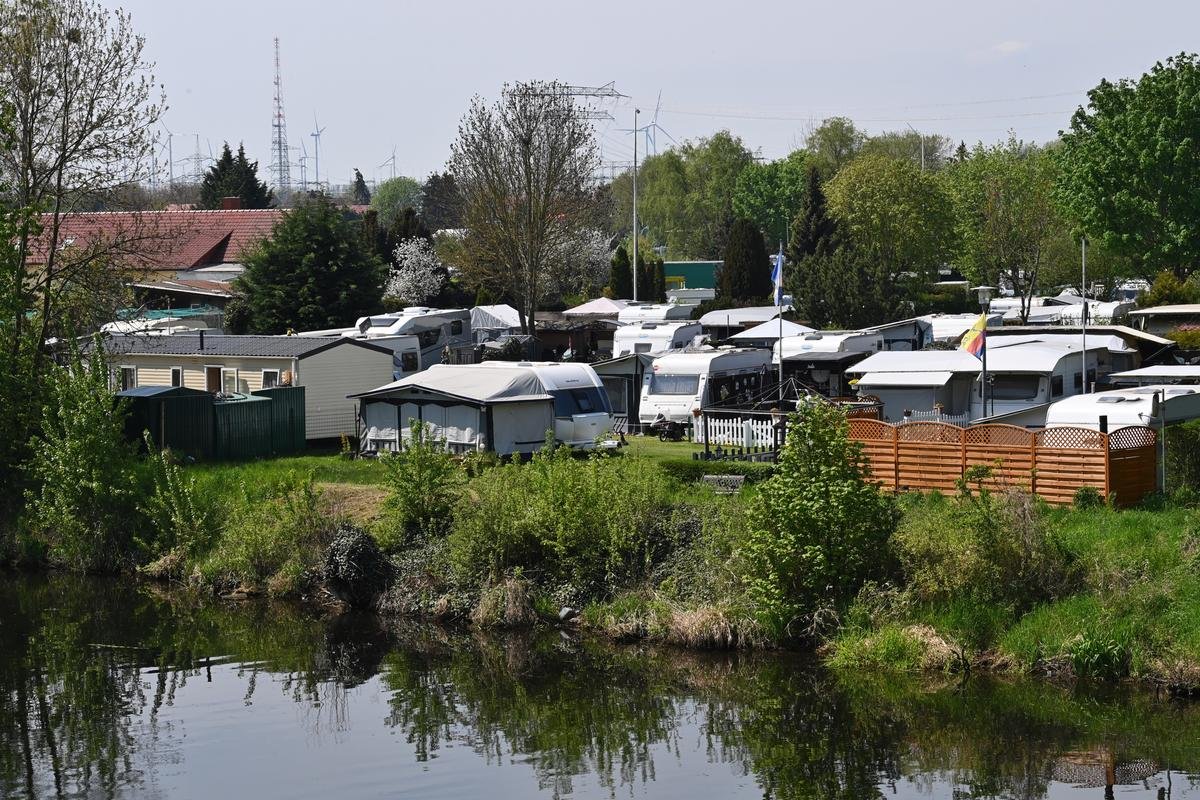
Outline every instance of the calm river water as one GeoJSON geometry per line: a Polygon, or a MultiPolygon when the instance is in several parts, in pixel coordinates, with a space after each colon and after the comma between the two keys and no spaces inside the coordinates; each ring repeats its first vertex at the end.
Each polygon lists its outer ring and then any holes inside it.
{"type": "Polygon", "coordinates": [[[1200,798],[1200,705],[1181,704],[1142,693],[983,680],[930,682],[828,675],[790,654],[705,656],[581,641],[559,635],[491,637],[390,623],[363,616],[328,617],[284,605],[214,603],[163,596],[125,582],[0,576],[0,795],[7,797],[322,798],[688,798],[1200,798]]]}

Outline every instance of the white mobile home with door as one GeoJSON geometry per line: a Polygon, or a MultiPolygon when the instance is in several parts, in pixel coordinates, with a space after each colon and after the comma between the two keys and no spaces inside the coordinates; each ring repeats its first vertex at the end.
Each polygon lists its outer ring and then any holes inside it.
{"type": "Polygon", "coordinates": [[[548,431],[561,443],[580,448],[593,447],[597,437],[611,429],[612,418],[601,382],[588,365],[574,364],[488,362],[476,365],[436,365],[422,372],[353,396],[360,401],[360,415],[364,431],[360,446],[364,452],[399,451],[411,437],[413,425],[429,425],[433,436],[455,452],[491,451],[501,455],[534,453],[544,445],[548,431]]]}
{"type": "Polygon", "coordinates": [[[758,393],[773,379],[770,353],[764,349],[746,348],[702,348],[679,353],[671,353],[657,357],[644,377],[639,409],[639,422],[652,423],[661,415],[668,420],[683,423],[691,422],[695,412],[703,407],[758,393]]]}
{"type": "Polygon", "coordinates": [[[390,379],[393,372],[393,351],[373,343],[341,337],[257,336],[176,334],[169,336],[115,335],[102,340],[119,389],[128,389],[140,386],[179,386],[221,394],[245,394],[265,388],[288,385],[305,386],[306,436],[310,440],[356,435],[356,404],[345,397],[348,392],[364,391],[390,379]]]}

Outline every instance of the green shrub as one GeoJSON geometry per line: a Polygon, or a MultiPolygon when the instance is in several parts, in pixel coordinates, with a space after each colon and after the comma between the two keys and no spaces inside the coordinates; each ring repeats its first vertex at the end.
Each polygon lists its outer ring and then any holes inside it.
{"type": "Polygon", "coordinates": [[[922,643],[901,625],[889,624],[874,632],[858,632],[845,634],[837,640],[829,664],[836,669],[855,671],[879,671],[913,672],[922,669],[925,656],[925,649],[922,643]]]}
{"type": "Polygon", "coordinates": [[[266,584],[273,593],[284,594],[296,589],[308,571],[320,566],[338,521],[327,517],[320,506],[320,495],[310,475],[302,476],[291,472],[253,494],[246,491],[233,502],[216,544],[199,567],[202,577],[211,584],[222,587],[240,584],[255,586],[266,584]]]}
{"type": "Polygon", "coordinates": [[[196,558],[208,549],[217,530],[216,514],[211,503],[198,491],[195,476],[186,475],[173,460],[168,450],[157,451],[148,432],[144,434],[148,454],[147,462],[152,489],[139,508],[148,521],[151,530],[140,543],[150,556],[158,557],[173,553],[189,558],[196,558]]]}
{"type": "Polygon", "coordinates": [[[760,487],[751,508],[751,521],[744,549],[743,578],[762,625],[773,634],[797,633],[792,623],[805,617],[810,624],[820,607],[843,607],[867,580],[884,574],[888,563],[888,542],[899,517],[894,499],[866,481],[860,449],[847,438],[848,423],[841,408],[822,402],[810,402],[792,417],[776,473],[760,487]]]}
{"type": "Polygon", "coordinates": [[[770,463],[762,463],[739,461],[705,461],[688,458],[659,459],[659,466],[669,475],[684,483],[697,483],[706,475],[740,475],[745,477],[745,483],[752,484],[766,480],[774,473],[775,465],[770,463]]]}
{"type": "Polygon", "coordinates": [[[417,539],[444,535],[449,530],[451,514],[464,479],[464,471],[442,442],[433,438],[431,427],[415,423],[412,427],[412,437],[401,452],[383,455],[381,460],[386,472],[386,484],[390,493],[385,506],[387,518],[379,533],[380,544],[387,551],[395,551],[417,539]]]}
{"type": "Polygon", "coordinates": [[[137,531],[135,507],[139,494],[135,453],[124,437],[125,404],[116,402],[102,350],[97,346],[86,362],[73,349],[67,366],[53,366],[40,432],[33,442],[29,473],[33,487],[27,491],[26,523],[30,531],[48,543],[50,559],[69,568],[82,571],[115,569],[131,559],[137,531]]]}
{"type": "Polygon", "coordinates": [[[1104,498],[1100,491],[1094,487],[1088,486],[1082,486],[1076,490],[1073,499],[1073,504],[1076,509],[1083,510],[1098,508],[1104,505],[1104,498]]]}
{"type": "Polygon", "coordinates": [[[1190,421],[1172,427],[1166,438],[1166,474],[1169,490],[1177,490],[1183,488],[1200,489],[1200,421],[1190,421]]]}
{"type": "Polygon", "coordinates": [[[1072,667],[1076,675],[1101,679],[1118,679],[1129,674],[1130,655],[1128,647],[1107,632],[1088,631],[1070,643],[1068,651],[1072,667]]]}
{"type": "Polygon", "coordinates": [[[1053,534],[1036,499],[1024,492],[1012,490],[996,495],[985,492],[953,499],[941,498],[912,503],[892,540],[905,577],[907,589],[919,603],[944,603],[967,597],[985,603],[998,603],[1014,610],[1027,609],[1040,600],[1055,597],[1066,590],[1072,573],[1071,557],[1053,534]]]}
{"type": "Polygon", "coordinates": [[[603,595],[626,582],[645,576],[673,545],[662,529],[677,485],[647,459],[577,458],[561,448],[538,453],[529,464],[504,464],[468,482],[456,507],[450,540],[452,559],[459,581],[474,587],[490,586],[517,567],[522,568],[527,578],[543,585],[573,584],[578,599],[603,595]]]}
{"type": "Polygon", "coordinates": [[[1166,337],[1176,342],[1180,349],[1189,351],[1200,350],[1200,327],[1192,325],[1184,325],[1167,332],[1166,337]]]}

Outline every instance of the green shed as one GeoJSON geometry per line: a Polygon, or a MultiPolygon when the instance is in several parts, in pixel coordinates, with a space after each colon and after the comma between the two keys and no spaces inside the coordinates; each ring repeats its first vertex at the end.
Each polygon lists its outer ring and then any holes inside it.
{"type": "Polygon", "coordinates": [[[156,446],[199,459],[213,455],[213,396],[205,391],[180,387],[143,386],[117,392],[117,397],[127,402],[129,410],[125,425],[125,432],[128,439],[141,442],[143,431],[149,431],[156,446]]]}
{"type": "Polygon", "coordinates": [[[268,388],[252,392],[253,396],[270,398],[272,407],[271,424],[272,451],[276,455],[292,454],[302,452],[306,445],[305,387],[301,386],[268,388]]]}
{"type": "Polygon", "coordinates": [[[271,398],[266,397],[244,396],[228,400],[216,400],[213,405],[214,454],[217,459],[251,459],[271,456],[273,451],[272,438],[272,413],[274,404],[271,398]]]}

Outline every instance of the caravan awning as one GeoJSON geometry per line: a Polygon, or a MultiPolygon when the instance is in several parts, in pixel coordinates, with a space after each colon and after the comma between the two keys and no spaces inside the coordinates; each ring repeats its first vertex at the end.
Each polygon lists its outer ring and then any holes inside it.
{"type": "Polygon", "coordinates": [[[947,371],[945,372],[932,372],[896,373],[869,372],[863,375],[856,384],[859,388],[866,387],[938,387],[945,386],[955,374],[947,371]]]}

